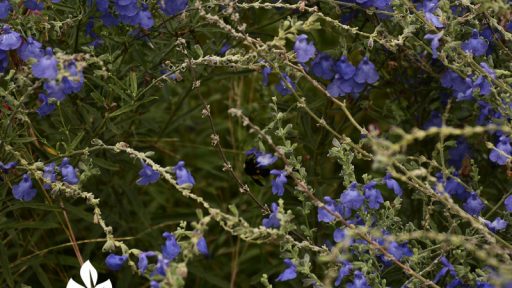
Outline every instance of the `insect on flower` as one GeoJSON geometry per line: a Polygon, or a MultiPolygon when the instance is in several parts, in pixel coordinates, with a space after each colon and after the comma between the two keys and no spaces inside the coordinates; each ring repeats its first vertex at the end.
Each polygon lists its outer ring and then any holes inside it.
{"type": "Polygon", "coordinates": [[[263,153],[254,148],[245,153],[247,156],[244,166],[244,172],[249,176],[250,176],[255,183],[260,186],[264,186],[261,180],[262,180],[270,175],[270,169],[258,165],[257,157],[263,153]]]}

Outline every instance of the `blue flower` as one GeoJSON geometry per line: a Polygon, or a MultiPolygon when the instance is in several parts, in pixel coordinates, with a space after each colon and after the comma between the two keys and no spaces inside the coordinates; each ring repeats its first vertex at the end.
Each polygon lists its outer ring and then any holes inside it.
{"type": "Polygon", "coordinates": [[[312,62],[311,65],[311,70],[314,75],[320,78],[325,80],[329,80],[333,78],[334,76],[334,59],[329,55],[325,53],[321,52],[316,57],[312,62]]]}
{"type": "Polygon", "coordinates": [[[438,53],[437,48],[440,46],[439,41],[441,38],[443,34],[443,32],[441,32],[437,34],[428,34],[424,36],[424,39],[429,41],[431,42],[432,56],[434,59],[438,57],[438,53]]]}
{"type": "Polygon", "coordinates": [[[37,190],[33,188],[32,180],[28,174],[24,174],[21,181],[17,184],[12,186],[12,192],[15,199],[23,201],[29,201],[33,199],[35,197],[37,190]]]}
{"type": "Polygon", "coordinates": [[[40,95],[39,93],[38,99],[41,103],[41,104],[37,110],[36,110],[40,117],[43,117],[48,115],[55,110],[56,106],[55,104],[52,104],[48,102],[48,99],[46,95],[41,93],[40,95]]]}
{"type": "Polygon", "coordinates": [[[500,136],[499,141],[490,153],[489,155],[489,159],[493,162],[494,162],[500,165],[505,165],[508,161],[512,152],[512,147],[511,147],[509,138],[505,136],[500,136]]]}
{"type": "Polygon", "coordinates": [[[143,4],[142,10],[138,12],[138,24],[144,29],[148,29],[154,26],[154,21],[153,17],[151,13],[148,9],[147,4],[143,4]]]}
{"type": "Polygon", "coordinates": [[[343,79],[348,80],[346,79],[351,79],[354,75],[356,71],[356,69],[348,60],[347,56],[343,55],[336,63],[334,68],[336,73],[343,79]]]}
{"type": "Polygon", "coordinates": [[[27,9],[32,10],[40,11],[44,9],[44,3],[43,1],[33,0],[25,0],[24,3],[24,5],[27,9]]]}
{"type": "Polygon", "coordinates": [[[277,156],[272,154],[273,153],[267,153],[265,154],[260,152],[260,153],[256,155],[257,168],[258,167],[259,167],[263,168],[268,166],[271,165],[276,162],[278,158],[277,156]]]}
{"type": "MultiPolygon", "coordinates": [[[[156,281],[155,280],[151,280],[150,283],[150,288],[160,288],[160,284],[156,281]]],[[[165,275],[164,273],[163,277],[165,275]]]]}
{"type": "Polygon", "coordinates": [[[504,202],[505,207],[508,212],[512,212],[512,195],[511,195],[507,197],[504,202]]]}
{"type": "Polygon", "coordinates": [[[287,182],[287,177],[286,179],[287,172],[284,170],[278,170],[274,169],[270,171],[270,174],[277,176],[272,181],[272,192],[275,196],[276,194],[280,197],[282,197],[284,193],[284,186],[287,182]]]}
{"type": "Polygon", "coordinates": [[[4,174],[8,174],[10,169],[12,169],[16,167],[17,166],[17,162],[13,161],[11,162],[7,162],[9,163],[5,164],[2,162],[0,162],[0,169],[4,174]]]}
{"type": "Polygon", "coordinates": [[[327,90],[330,96],[334,97],[343,96],[350,93],[357,95],[359,93],[364,89],[365,85],[364,83],[357,83],[354,78],[344,79],[340,74],[336,74],[332,82],[327,86],[327,90]]]}
{"type": "Polygon", "coordinates": [[[400,261],[403,257],[409,257],[413,256],[413,252],[412,251],[408,246],[406,242],[399,244],[397,242],[393,241],[387,247],[388,252],[395,258],[400,261]]]}
{"type": "MultiPolygon", "coordinates": [[[[52,162],[44,166],[43,173],[43,178],[47,180],[52,183],[54,183],[56,180],[56,175],[55,168],[56,164],[53,162],[52,162]]],[[[51,188],[50,184],[46,183],[45,182],[44,187],[45,189],[49,189],[51,188]]]]}
{"type": "Polygon", "coordinates": [[[363,273],[359,271],[355,271],[354,275],[354,279],[352,283],[348,283],[346,286],[346,288],[371,288],[371,286],[369,286],[365,277],[363,273]]]}
{"type": "Polygon", "coordinates": [[[454,288],[459,287],[459,286],[464,284],[461,279],[457,278],[456,278],[451,281],[451,282],[447,284],[446,288],[454,288]]]}
{"type": "MultiPolygon", "coordinates": [[[[106,13],[102,15],[101,14],[100,18],[103,23],[104,26],[106,27],[110,27],[119,25],[119,20],[109,13],[106,13]]],[[[95,41],[101,41],[100,38],[96,38],[95,41]]]]}
{"type": "Polygon", "coordinates": [[[161,246],[163,257],[168,260],[171,261],[177,257],[181,251],[181,248],[174,235],[168,232],[164,232],[162,236],[166,239],[165,244],[161,246]]]}
{"type": "Polygon", "coordinates": [[[485,206],[483,202],[474,191],[473,191],[467,200],[463,205],[463,209],[468,213],[473,216],[475,216],[479,215],[482,210],[483,210],[485,206]]]}
{"type": "MultiPolygon", "coordinates": [[[[166,276],[166,270],[169,265],[171,261],[163,257],[158,257],[157,265],[156,266],[154,271],[151,276],[153,276],[153,274],[157,273],[162,276],[166,276]]],[[[156,287],[158,287],[157,285],[156,287]]]]}
{"type": "Polygon", "coordinates": [[[59,168],[60,168],[61,173],[63,178],[62,180],[67,183],[73,185],[77,184],[79,181],[75,170],[73,166],[69,163],[69,159],[68,158],[64,158],[59,168]]]}
{"type": "Polygon", "coordinates": [[[464,137],[460,137],[456,142],[456,146],[448,150],[448,164],[458,170],[461,169],[462,164],[464,159],[470,154],[470,147],[464,137]]]}
{"type": "Polygon", "coordinates": [[[379,78],[379,75],[375,68],[374,64],[370,61],[369,61],[368,57],[364,57],[362,61],[358,64],[356,72],[354,76],[354,78],[355,82],[360,83],[367,83],[371,84],[376,82],[379,78]]]}
{"type": "Polygon", "coordinates": [[[272,68],[268,66],[265,66],[262,70],[262,82],[264,86],[267,86],[269,81],[269,78],[268,78],[272,70],[272,68]]]}
{"type": "Polygon", "coordinates": [[[353,182],[340,196],[340,200],[344,207],[354,210],[356,210],[360,208],[364,202],[364,196],[360,194],[356,187],[357,187],[357,183],[353,182]]]}
{"type": "Polygon", "coordinates": [[[109,9],[109,0],[95,0],[96,8],[96,10],[103,13],[107,13],[109,9]]]}
{"type": "Polygon", "coordinates": [[[457,92],[464,92],[470,89],[471,89],[471,81],[467,81],[455,72],[449,69],[448,68],[441,76],[441,86],[446,88],[450,88],[457,92]]]}
{"type": "Polygon", "coordinates": [[[283,96],[285,96],[291,94],[296,88],[296,87],[295,83],[291,80],[287,74],[283,73],[281,73],[281,76],[282,78],[279,83],[275,84],[275,89],[283,96]],[[291,89],[288,88],[288,84],[291,88],[291,89]]]}
{"type": "Polygon", "coordinates": [[[42,79],[55,80],[58,75],[57,61],[50,47],[46,51],[46,55],[38,59],[38,61],[32,65],[32,72],[33,76],[37,78],[42,79]]]}
{"type": "Polygon", "coordinates": [[[141,252],[138,256],[139,260],[138,261],[138,265],[137,265],[140,272],[143,273],[145,272],[148,266],[148,261],[147,257],[157,256],[157,254],[156,253],[152,251],[147,251],[149,252],[141,252]]]}
{"type": "Polygon", "coordinates": [[[296,269],[297,269],[294,263],[289,259],[284,259],[284,263],[287,267],[276,279],[276,281],[281,282],[291,280],[297,277],[296,269]]]}
{"type": "Polygon", "coordinates": [[[105,261],[106,266],[111,270],[116,271],[120,270],[124,265],[128,258],[128,256],[126,255],[118,255],[110,253],[106,258],[105,261]]]}
{"type": "Polygon", "coordinates": [[[83,72],[77,68],[75,61],[71,61],[65,64],[65,70],[69,73],[70,77],[66,76],[62,77],[63,92],[66,94],[76,93],[80,91],[81,90],[83,86],[84,80],[83,72]]]}
{"type": "Polygon", "coordinates": [[[480,66],[492,79],[495,79],[496,75],[496,73],[493,69],[489,67],[487,63],[483,62],[482,63],[481,61],[480,66]]]}
{"type": "Polygon", "coordinates": [[[471,53],[475,56],[480,56],[484,55],[488,47],[488,43],[482,38],[479,35],[478,30],[474,29],[472,32],[472,34],[471,38],[466,41],[462,42],[461,48],[466,52],[471,53]]]}
{"type": "Polygon", "coordinates": [[[7,51],[16,49],[21,45],[22,41],[22,39],[19,33],[12,31],[8,25],[4,25],[2,29],[2,34],[0,34],[0,50],[2,50],[7,51]]]}
{"type": "Polygon", "coordinates": [[[485,225],[489,228],[488,229],[492,231],[493,232],[497,232],[506,229],[506,228],[508,224],[506,221],[499,217],[497,217],[493,222],[487,221],[489,220],[484,220],[485,225]]]}
{"type": "Polygon", "coordinates": [[[456,98],[457,101],[462,101],[473,100],[473,92],[474,88],[477,88],[479,83],[476,83],[477,85],[476,87],[475,84],[470,77],[466,77],[464,80],[465,84],[463,89],[459,90],[454,89],[453,94],[456,98]]]}
{"type": "Polygon", "coordinates": [[[145,186],[154,183],[158,181],[160,177],[160,173],[156,171],[149,166],[142,162],[141,161],[142,167],[140,171],[139,170],[139,175],[140,177],[136,182],[137,185],[145,186]]]}
{"type": "Polygon", "coordinates": [[[496,287],[491,284],[486,282],[477,281],[476,284],[476,288],[494,288],[496,287]]]}
{"type": "Polygon", "coordinates": [[[335,216],[330,213],[331,212],[336,213],[335,201],[331,198],[327,196],[323,198],[325,203],[325,208],[323,207],[318,207],[318,214],[317,218],[319,222],[324,222],[329,223],[335,220],[335,216]]]}
{"type": "Polygon", "coordinates": [[[336,243],[340,242],[344,240],[346,235],[345,234],[345,230],[339,229],[341,228],[336,228],[334,232],[333,233],[333,238],[336,243]]]}
{"type": "Polygon", "coordinates": [[[471,88],[473,90],[479,89],[479,94],[485,96],[490,94],[492,90],[491,89],[492,86],[488,80],[482,76],[478,76],[476,80],[472,83],[471,88]]]}
{"type": "MultiPolygon", "coordinates": [[[[373,0],[373,6],[378,10],[382,11],[393,12],[391,5],[392,0],[373,0]]],[[[380,20],[381,19],[387,19],[391,17],[385,14],[380,13],[376,13],[380,20]]]]}
{"type": "Polygon", "coordinates": [[[21,59],[25,62],[31,58],[36,59],[38,59],[44,56],[44,52],[42,48],[42,44],[31,37],[27,37],[29,38],[18,48],[18,54],[21,59]]]}
{"type": "Polygon", "coordinates": [[[205,240],[204,236],[201,236],[198,240],[196,244],[196,246],[200,254],[207,256],[209,255],[209,253],[206,240],[205,240]]]}
{"type": "Polygon", "coordinates": [[[479,125],[485,125],[487,122],[487,117],[494,113],[492,108],[490,104],[487,102],[480,100],[477,103],[480,110],[480,112],[478,118],[476,122],[479,125]]]}
{"type": "Polygon", "coordinates": [[[423,11],[425,13],[425,17],[428,22],[429,22],[437,28],[442,28],[444,27],[440,20],[437,16],[433,14],[436,10],[438,6],[438,0],[424,0],[423,3],[419,5],[418,9],[423,11]]]}
{"type": "Polygon", "coordinates": [[[225,41],[220,49],[218,54],[221,56],[225,56],[225,54],[226,54],[228,50],[232,48],[232,46],[229,42],[225,41]]]}
{"type": "Polygon", "coordinates": [[[10,0],[1,0],[0,3],[0,18],[1,20],[5,19],[10,15],[8,14],[12,11],[12,7],[9,1],[10,0]]]}
{"type": "Polygon", "coordinates": [[[177,184],[181,186],[186,184],[195,185],[195,180],[188,169],[185,168],[185,162],[183,161],[179,161],[176,166],[174,166],[172,170],[176,175],[177,180],[177,184]]]}
{"type": "Polygon", "coordinates": [[[350,224],[356,225],[359,226],[364,226],[365,224],[364,220],[363,220],[359,214],[355,214],[353,218],[354,219],[352,219],[348,221],[346,221],[350,224]]]}
{"type": "Polygon", "coordinates": [[[395,194],[399,197],[401,197],[403,193],[403,191],[398,182],[392,178],[390,173],[387,173],[383,179],[383,182],[386,184],[387,188],[393,190],[395,194]]]}
{"type": "Polygon", "coordinates": [[[446,181],[445,187],[445,191],[450,195],[462,201],[465,201],[470,196],[464,186],[456,180],[456,176],[457,178],[459,176],[457,172],[454,172],[452,177],[448,177],[450,178],[446,181]]]}
{"type": "Polygon", "coordinates": [[[264,218],[262,221],[262,225],[267,228],[276,228],[276,229],[280,227],[280,221],[278,217],[279,208],[277,204],[276,203],[272,203],[271,205],[271,209],[272,211],[268,218],[264,218]]]}
{"type": "MultiPolygon", "coordinates": [[[[119,15],[119,19],[123,22],[129,22],[131,17],[136,15],[139,11],[138,2],[137,0],[115,0],[114,3],[115,9],[118,13],[119,15]]],[[[125,23],[128,24],[130,23],[125,23]]]]}
{"type": "Polygon", "coordinates": [[[62,82],[57,83],[55,80],[51,80],[44,83],[43,86],[46,91],[49,98],[53,98],[59,101],[60,101],[64,100],[66,95],[64,86],[62,82]]]}
{"type": "Polygon", "coordinates": [[[376,189],[375,187],[377,183],[374,181],[370,181],[368,184],[364,185],[363,189],[364,189],[365,193],[365,197],[368,202],[368,207],[371,209],[379,209],[380,206],[384,201],[380,190],[376,189]]]}
{"type": "Polygon", "coordinates": [[[343,261],[338,273],[338,275],[336,279],[334,284],[336,287],[340,285],[343,279],[350,274],[350,272],[352,269],[352,265],[351,263],[347,261],[343,261]]]}
{"type": "Polygon", "coordinates": [[[174,16],[180,13],[186,9],[188,5],[188,0],[160,0],[159,3],[161,9],[166,16],[174,16]]]}
{"type": "Polygon", "coordinates": [[[440,112],[438,111],[432,111],[429,119],[424,123],[423,128],[425,130],[426,130],[432,127],[441,127],[442,125],[442,117],[440,112]]]}
{"type": "Polygon", "coordinates": [[[296,54],[296,58],[298,62],[303,63],[307,62],[309,59],[313,58],[316,52],[316,49],[312,41],[308,43],[307,40],[307,35],[303,34],[296,36],[296,40],[293,48],[296,54]]]}
{"type": "Polygon", "coordinates": [[[457,274],[454,267],[453,266],[446,258],[447,257],[442,256],[440,259],[441,263],[442,263],[443,267],[437,274],[434,279],[433,282],[436,283],[444,276],[445,276],[448,271],[449,271],[451,275],[455,277],[457,274]]]}

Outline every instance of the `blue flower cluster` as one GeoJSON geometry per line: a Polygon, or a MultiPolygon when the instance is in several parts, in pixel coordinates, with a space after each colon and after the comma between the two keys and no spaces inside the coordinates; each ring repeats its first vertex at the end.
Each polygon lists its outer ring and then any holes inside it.
{"type": "MultiPolygon", "coordinates": [[[[155,24],[152,12],[150,10],[147,4],[138,0],[116,0],[112,1],[108,0],[88,0],[87,2],[89,7],[94,6],[96,10],[100,14],[98,18],[105,27],[117,26],[121,24],[148,29],[152,28],[155,24]]],[[[158,2],[160,9],[165,16],[175,16],[181,13],[187,8],[189,3],[188,0],[159,0],[158,2]]],[[[93,46],[97,46],[102,43],[101,38],[93,31],[95,26],[95,17],[91,17],[86,28],[86,35],[93,39],[90,45],[93,46]]],[[[136,30],[131,34],[138,34],[138,30],[136,30]]]]}
{"type": "Polygon", "coordinates": [[[478,195],[474,192],[467,191],[464,185],[461,184],[458,179],[458,173],[454,172],[453,176],[450,176],[446,181],[442,173],[436,173],[437,181],[436,187],[434,187],[434,190],[439,193],[439,189],[437,188],[437,184],[444,188],[444,192],[445,192],[455,199],[462,201],[463,203],[462,208],[468,213],[474,216],[478,216],[485,207],[485,205],[478,195]]]}
{"type": "MultiPolygon", "coordinates": [[[[179,161],[176,166],[172,167],[172,172],[176,174],[176,183],[181,186],[182,185],[191,185],[191,186],[195,185],[195,179],[187,168],[185,168],[185,161],[179,161]]],[[[141,186],[145,186],[157,182],[160,178],[160,172],[156,171],[150,166],[142,162],[142,167],[139,173],[139,178],[135,183],[141,186]]]]}
{"type": "Polygon", "coordinates": [[[489,155],[489,159],[493,162],[499,165],[505,165],[509,160],[512,154],[512,146],[510,145],[510,141],[509,137],[503,135],[501,136],[500,136],[498,141],[494,148],[491,151],[489,155]]]}
{"type": "Polygon", "coordinates": [[[356,97],[363,91],[367,84],[373,84],[379,80],[379,75],[373,63],[365,56],[356,67],[350,63],[345,55],[344,55],[336,62],[331,56],[323,52],[318,53],[315,58],[316,49],[313,42],[307,42],[307,36],[303,34],[296,37],[294,48],[297,61],[303,65],[311,59],[315,57],[311,64],[311,73],[322,80],[332,81],[327,87],[327,90],[331,96],[336,97],[350,94],[356,97]]]}
{"type": "Polygon", "coordinates": [[[0,33],[0,73],[4,73],[8,69],[9,63],[8,51],[15,51],[21,60],[28,64],[32,63],[31,68],[33,77],[44,80],[44,85],[45,93],[40,93],[38,97],[40,105],[36,112],[42,117],[48,115],[55,109],[55,104],[48,102],[52,98],[58,101],[64,100],[67,95],[78,92],[82,89],[84,78],[82,71],[74,60],[72,60],[60,63],[54,55],[52,48],[43,49],[42,44],[31,37],[25,39],[18,33],[12,30],[8,25],[4,25],[0,33]]]}
{"type": "MultiPolygon", "coordinates": [[[[476,75],[470,74],[466,76],[460,74],[448,68],[441,76],[441,86],[445,88],[451,89],[453,97],[458,101],[466,101],[478,99],[477,104],[480,109],[476,122],[477,125],[495,124],[497,119],[502,119],[501,113],[493,109],[491,105],[485,97],[492,93],[493,85],[492,83],[497,76],[496,71],[485,62],[480,62],[479,67],[483,75],[476,75]]],[[[490,53],[493,37],[493,33],[489,27],[485,27],[480,33],[477,29],[473,29],[470,38],[461,44],[461,49],[466,52],[474,56],[484,56],[490,53]]],[[[510,144],[510,139],[500,131],[496,131],[496,145],[491,151],[488,158],[493,162],[499,165],[504,165],[508,163],[512,152],[512,148],[510,144]]],[[[437,111],[433,111],[430,118],[426,122],[423,127],[425,129],[432,127],[442,127],[442,122],[441,113],[437,111]]],[[[442,36],[443,32],[436,34],[427,34],[424,38],[430,41],[434,59],[438,56],[437,48],[439,47],[439,41],[442,36]]],[[[449,163],[457,169],[459,169],[465,154],[461,153],[450,161],[456,161],[456,165],[449,163]]],[[[503,106],[511,106],[511,104],[502,99],[503,106]]],[[[451,150],[450,154],[459,153],[455,150],[451,150]]],[[[494,38],[499,38],[500,34],[498,32],[494,38]]]]}
{"type": "MultiPolygon", "coordinates": [[[[367,85],[376,83],[379,79],[379,75],[374,64],[370,61],[368,57],[364,57],[355,68],[344,54],[339,60],[335,61],[330,55],[324,52],[318,52],[312,41],[308,41],[307,35],[303,34],[297,36],[293,48],[296,57],[296,61],[315,76],[326,81],[330,81],[326,88],[329,94],[334,97],[344,96],[348,94],[357,97],[365,89],[367,85]],[[306,64],[311,60],[310,67],[306,64]]],[[[274,85],[277,92],[284,96],[291,94],[297,87],[291,78],[285,73],[281,73],[279,82],[274,85]]],[[[263,83],[266,87],[269,82],[269,76],[273,69],[265,65],[262,70],[263,83]]],[[[373,2],[368,0],[367,3],[373,2]]]]}
{"type": "MultiPolygon", "coordinates": [[[[342,217],[347,218],[351,216],[353,211],[355,211],[361,208],[366,201],[367,208],[374,210],[379,209],[384,200],[381,191],[376,188],[377,182],[375,181],[371,181],[362,187],[365,194],[361,194],[357,188],[358,184],[354,182],[341,194],[338,201],[333,200],[331,197],[324,197],[324,203],[325,207],[318,207],[318,221],[327,223],[331,223],[336,219],[333,213],[337,213],[342,217]]],[[[388,173],[381,181],[399,197],[403,194],[402,189],[396,180],[392,179],[390,174],[388,173]]]]}
{"type": "Polygon", "coordinates": [[[141,3],[137,0],[116,0],[112,1],[106,0],[88,0],[88,5],[91,6],[95,4],[96,9],[100,14],[99,18],[106,27],[115,26],[119,25],[119,23],[134,26],[140,25],[141,28],[148,29],[154,25],[154,20],[151,13],[148,9],[148,7],[145,3],[141,3]]]}
{"type": "MultiPolygon", "coordinates": [[[[60,166],[56,169],[56,164],[52,162],[48,164],[44,167],[43,174],[43,178],[48,182],[53,183],[57,180],[57,176],[56,171],[60,172],[62,181],[71,185],[75,185],[79,183],[79,179],[76,170],[70,163],[68,158],[64,158],[62,161],[60,166]]],[[[30,201],[37,195],[37,190],[33,186],[32,180],[27,172],[22,177],[21,181],[17,184],[12,186],[12,193],[15,199],[23,201],[30,201]]],[[[9,169],[14,169],[16,166],[16,162],[11,162],[5,165],[0,162],[0,167],[4,173],[7,173],[9,169]]],[[[44,186],[45,189],[50,189],[51,187],[49,183],[45,183],[44,186]]]]}
{"type": "MultiPolygon", "coordinates": [[[[464,160],[469,158],[471,154],[471,149],[469,144],[464,137],[460,137],[456,142],[456,146],[448,150],[448,164],[456,170],[453,174],[445,178],[441,172],[436,174],[437,182],[434,190],[439,193],[438,186],[443,187],[444,192],[450,195],[454,200],[461,201],[463,209],[472,216],[479,216],[481,212],[485,209],[485,205],[482,199],[474,192],[468,191],[460,178],[458,171],[461,170],[464,160]]],[[[494,162],[503,165],[507,162],[512,149],[507,136],[501,136],[497,147],[492,150],[489,157],[494,162]]],[[[504,219],[498,217],[493,221],[482,219],[483,223],[494,233],[504,230],[508,224],[504,219]]],[[[512,212],[512,196],[508,196],[505,200],[505,207],[508,212],[512,212]]]]}
{"type": "MultiPolygon", "coordinates": [[[[141,274],[147,273],[149,266],[149,257],[156,257],[156,264],[153,270],[148,275],[151,280],[150,283],[150,287],[158,288],[160,285],[158,281],[167,275],[168,271],[167,270],[171,262],[175,260],[182,252],[182,248],[174,235],[169,232],[164,232],[162,235],[165,240],[164,244],[161,247],[161,251],[151,251],[141,252],[137,254],[138,258],[137,267],[141,274]]],[[[117,271],[121,269],[129,258],[129,255],[118,255],[111,253],[106,257],[105,262],[106,265],[110,270],[117,271]]],[[[198,235],[197,240],[191,239],[196,242],[194,243],[198,253],[205,256],[209,256],[209,253],[206,240],[203,235],[198,235]]]]}
{"type": "MultiPolygon", "coordinates": [[[[391,235],[387,230],[382,230],[383,237],[372,239],[381,246],[386,248],[387,252],[394,258],[400,261],[405,257],[409,257],[413,256],[413,252],[409,247],[407,242],[399,243],[395,241],[387,241],[384,237],[391,235]]],[[[347,241],[348,245],[360,244],[365,245],[369,244],[365,240],[359,239],[356,240],[352,239],[346,239],[346,234],[345,229],[336,228],[333,234],[333,238],[336,243],[343,241],[347,241]]],[[[338,287],[346,276],[350,274],[350,270],[352,270],[352,265],[349,261],[345,260],[341,262],[342,265],[339,270],[337,279],[335,281],[335,286],[338,287]]],[[[383,263],[384,267],[389,267],[392,263],[392,259],[388,259],[385,255],[380,253],[380,251],[376,251],[378,259],[383,263]]],[[[359,273],[355,270],[354,277],[355,282],[346,284],[348,288],[359,280],[361,284],[368,285],[365,278],[363,281],[364,275],[359,273]]],[[[361,225],[365,225],[360,218],[353,221],[349,221],[350,224],[361,225]]],[[[356,249],[351,252],[355,255],[362,253],[368,253],[367,249],[360,250],[356,249]]],[[[329,250],[333,248],[329,243],[329,250]]],[[[369,286],[360,286],[363,287],[371,287],[369,286]]]]}
{"type": "MultiPolygon", "coordinates": [[[[41,0],[25,0],[24,2],[23,0],[23,5],[26,9],[34,11],[40,11],[44,9],[44,2],[41,0]]],[[[0,19],[6,19],[9,15],[9,14],[13,9],[11,4],[9,0],[1,0],[0,3],[0,19]]],[[[60,3],[61,0],[53,0],[50,2],[55,3],[60,3]]]]}
{"type": "MultiPolygon", "coordinates": [[[[453,97],[455,97],[457,101],[472,100],[474,99],[474,94],[478,94],[484,96],[488,96],[491,92],[492,84],[483,76],[479,76],[475,78],[473,75],[469,75],[465,78],[451,70],[447,70],[442,74],[441,79],[441,86],[447,88],[452,89],[453,93],[453,97]]],[[[491,69],[490,69],[486,63],[480,63],[481,67],[486,70],[487,70],[490,77],[494,78],[495,72],[491,69]]]]}
{"type": "Polygon", "coordinates": [[[431,24],[437,28],[443,28],[444,26],[438,16],[433,13],[438,13],[438,0],[425,0],[421,3],[417,5],[416,9],[424,12],[426,20],[431,24]]]}

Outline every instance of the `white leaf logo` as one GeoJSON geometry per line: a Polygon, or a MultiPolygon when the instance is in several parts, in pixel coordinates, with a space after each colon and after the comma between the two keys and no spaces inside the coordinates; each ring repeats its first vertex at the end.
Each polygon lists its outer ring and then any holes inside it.
{"type": "Polygon", "coordinates": [[[96,270],[88,259],[82,266],[80,270],[81,279],[85,285],[85,287],[81,285],[76,282],[71,278],[67,284],[66,288],[112,288],[112,283],[111,285],[110,279],[104,282],[96,285],[98,274],[96,270]]]}

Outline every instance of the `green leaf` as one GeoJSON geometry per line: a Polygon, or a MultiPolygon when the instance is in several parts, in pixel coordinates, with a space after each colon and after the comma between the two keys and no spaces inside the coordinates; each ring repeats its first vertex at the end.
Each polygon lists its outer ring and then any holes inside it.
{"type": "Polygon", "coordinates": [[[2,240],[1,242],[0,240],[0,261],[2,269],[1,269],[7,283],[9,287],[14,287],[14,280],[10,267],[10,263],[8,257],[7,249],[5,247],[2,240]]]}
{"type": "Polygon", "coordinates": [[[110,117],[114,117],[130,111],[136,108],[139,104],[137,103],[135,104],[130,104],[122,106],[121,108],[107,115],[110,117]]]}
{"type": "Polygon", "coordinates": [[[43,270],[39,264],[32,264],[31,266],[34,271],[35,271],[38,278],[41,284],[46,288],[51,288],[53,287],[46,274],[43,270]]]}
{"type": "Polygon", "coordinates": [[[31,222],[33,221],[16,222],[11,221],[7,223],[1,223],[0,226],[0,230],[15,229],[25,229],[23,228],[32,229],[50,229],[57,228],[60,226],[55,223],[43,222],[31,222]]]}
{"type": "Polygon", "coordinates": [[[14,210],[26,208],[29,209],[35,209],[49,211],[60,211],[61,209],[59,207],[41,203],[21,202],[16,202],[7,208],[2,210],[2,213],[5,213],[14,210]]]}

